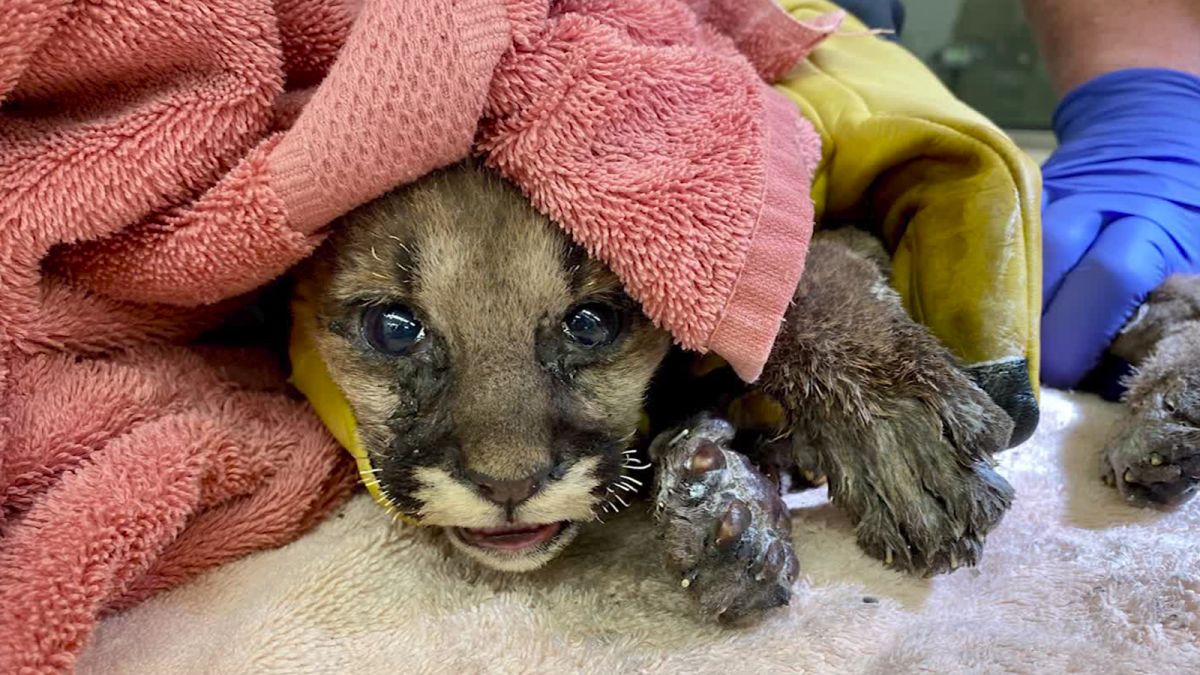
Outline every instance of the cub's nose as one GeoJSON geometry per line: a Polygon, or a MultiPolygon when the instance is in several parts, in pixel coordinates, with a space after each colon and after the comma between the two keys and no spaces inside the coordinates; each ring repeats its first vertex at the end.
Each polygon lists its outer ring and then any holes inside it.
{"type": "Polygon", "coordinates": [[[546,479],[548,472],[548,468],[518,479],[502,479],[493,477],[473,471],[467,471],[467,476],[477,487],[481,495],[499,505],[504,507],[510,511],[516,506],[534,495],[540,490],[546,479]]]}

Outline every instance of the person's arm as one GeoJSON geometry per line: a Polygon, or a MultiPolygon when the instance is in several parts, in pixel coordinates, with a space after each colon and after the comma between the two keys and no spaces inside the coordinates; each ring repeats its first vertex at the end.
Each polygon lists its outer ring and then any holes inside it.
{"type": "Polygon", "coordinates": [[[1109,345],[1149,293],[1172,274],[1200,274],[1200,0],[1130,0],[1120,3],[1085,0],[1023,0],[1051,77],[1063,96],[1051,123],[1060,144],[1043,167],[1042,247],[1043,251],[1042,379],[1053,387],[1091,387],[1110,397],[1118,396],[1124,365],[1105,355],[1109,345]]]}
{"type": "Polygon", "coordinates": [[[1127,0],[1123,2],[1098,2],[1094,0],[1024,0],[1025,11],[1052,80],[1061,95],[1099,75],[1128,68],[1168,68],[1200,75],[1200,0],[1127,0]]]}

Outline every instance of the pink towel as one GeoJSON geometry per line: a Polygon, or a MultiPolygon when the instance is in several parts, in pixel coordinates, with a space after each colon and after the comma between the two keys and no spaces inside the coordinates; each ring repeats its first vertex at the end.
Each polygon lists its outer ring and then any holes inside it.
{"type": "Polygon", "coordinates": [[[809,26],[795,22],[770,1],[695,0],[700,16],[683,3],[658,0],[561,0],[519,26],[513,51],[502,62],[489,95],[478,145],[493,165],[524,190],[539,209],[556,219],[588,252],[609,264],[647,315],[689,349],[717,352],[748,382],[759,377],[802,271],[812,227],[811,181],[820,158],[820,138],[789,101],[771,89],[733,41],[704,18],[715,18],[753,54],[763,76],[781,76],[836,24],[836,19],[809,26]]]}
{"type": "Polygon", "coordinates": [[[249,292],[282,273],[320,242],[327,221],[395,186],[469,155],[478,131],[479,149],[587,247],[612,265],[649,312],[689,348],[716,350],[751,379],[760,368],[802,264],[812,214],[806,196],[818,145],[813,132],[758,78],[779,76],[833,26],[795,24],[768,0],[638,0],[578,2],[541,0],[209,0],[200,3],[147,0],[0,0],[0,529],[0,672],[68,670],[100,617],[235,556],[292,540],[335,506],[351,486],[351,467],[263,354],[195,346],[193,340],[249,292]]]}

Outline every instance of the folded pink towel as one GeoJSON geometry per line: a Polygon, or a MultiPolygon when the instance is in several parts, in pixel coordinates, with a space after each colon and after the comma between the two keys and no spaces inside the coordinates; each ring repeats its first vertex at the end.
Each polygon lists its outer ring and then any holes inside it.
{"type": "Polygon", "coordinates": [[[818,144],[811,130],[759,78],[781,75],[833,26],[796,24],[768,0],[457,0],[215,0],[169,3],[152,0],[0,0],[0,338],[0,672],[68,669],[100,616],[250,550],[285,543],[312,525],[346,494],[352,473],[333,443],[260,353],[199,348],[191,341],[247,293],[282,273],[320,242],[327,221],[394,186],[467,156],[474,145],[587,247],[612,265],[649,313],[691,348],[716,350],[749,379],[758,374],[802,265],[812,214],[806,198],[818,144]]]}
{"type": "MultiPolygon", "coordinates": [[[[802,271],[812,228],[811,182],[821,155],[819,137],[793,104],[772,90],[732,41],[682,2],[563,0],[519,25],[514,50],[500,63],[489,96],[477,145],[487,158],[594,255],[608,264],[649,317],[665,328],[687,349],[717,352],[748,382],[759,376],[802,271]]],[[[810,27],[795,22],[773,3],[695,2],[751,47],[768,75],[789,69],[834,23],[810,27]]]]}

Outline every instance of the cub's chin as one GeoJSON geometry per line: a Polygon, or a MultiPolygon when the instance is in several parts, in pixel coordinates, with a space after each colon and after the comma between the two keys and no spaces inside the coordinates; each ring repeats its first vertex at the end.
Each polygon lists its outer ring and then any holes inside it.
{"type": "Polygon", "coordinates": [[[540,568],[559,554],[579,533],[582,524],[572,521],[562,521],[548,524],[526,524],[518,523],[492,528],[471,528],[443,527],[453,546],[486,567],[507,572],[527,572],[540,568]]]}

